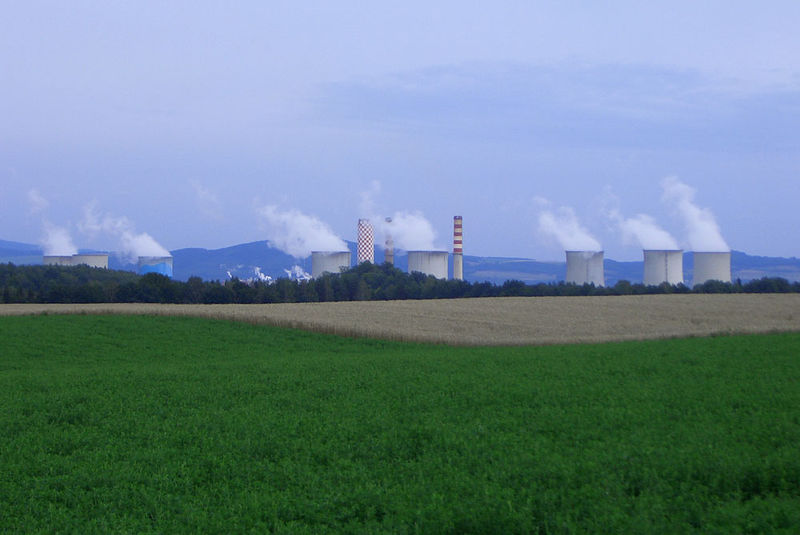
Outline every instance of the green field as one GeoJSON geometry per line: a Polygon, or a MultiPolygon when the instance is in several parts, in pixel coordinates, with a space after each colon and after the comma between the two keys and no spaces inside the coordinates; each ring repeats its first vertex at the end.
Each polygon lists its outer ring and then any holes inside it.
{"type": "Polygon", "coordinates": [[[0,317],[0,531],[39,532],[534,533],[796,533],[800,522],[800,334],[768,335],[572,346],[497,348],[460,348],[352,339],[222,321],[171,317],[81,316],[0,317]]]}

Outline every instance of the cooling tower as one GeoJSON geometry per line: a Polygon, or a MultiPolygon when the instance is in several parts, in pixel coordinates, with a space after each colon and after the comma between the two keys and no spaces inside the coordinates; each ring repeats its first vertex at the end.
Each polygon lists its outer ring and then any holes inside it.
{"type": "Polygon", "coordinates": [[[463,221],[462,216],[454,216],[453,252],[453,278],[456,280],[463,280],[463,221]]]}
{"type": "Polygon", "coordinates": [[[366,262],[374,263],[374,233],[373,228],[368,219],[358,219],[357,238],[357,265],[366,262]]]}
{"type": "Polygon", "coordinates": [[[442,279],[448,279],[448,253],[445,251],[408,251],[408,273],[419,272],[442,279]]]}
{"type": "Polygon", "coordinates": [[[161,256],[155,257],[150,256],[146,257],[138,257],[138,274],[143,275],[149,273],[157,273],[169,277],[173,277],[173,257],[169,256],[161,256]]]}
{"type": "Polygon", "coordinates": [[[604,282],[603,251],[566,251],[566,262],[567,266],[566,275],[566,282],[580,285],[585,284],[593,284],[596,286],[603,286],[604,282]]]}
{"type": "Polygon", "coordinates": [[[644,250],[644,267],[643,284],[650,286],[656,286],[666,282],[670,284],[675,285],[683,283],[683,251],[679,250],[644,250]]]}
{"type": "Polygon", "coordinates": [[[86,265],[91,267],[108,269],[108,254],[78,254],[72,256],[72,265],[86,265]]]}
{"type": "Polygon", "coordinates": [[[61,255],[44,255],[43,258],[43,264],[46,265],[69,266],[73,265],[72,260],[72,255],[65,256],[61,255]]]}
{"type": "Polygon", "coordinates": [[[716,280],[724,282],[731,282],[731,256],[730,252],[693,252],[693,286],[703,283],[710,280],[716,280]]]}
{"type": "Polygon", "coordinates": [[[321,276],[325,273],[332,273],[337,274],[350,267],[351,255],[350,251],[334,251],[330,252],[324,251],[316,251],[312,253],[312,277],[317,278],[321,276]]]}

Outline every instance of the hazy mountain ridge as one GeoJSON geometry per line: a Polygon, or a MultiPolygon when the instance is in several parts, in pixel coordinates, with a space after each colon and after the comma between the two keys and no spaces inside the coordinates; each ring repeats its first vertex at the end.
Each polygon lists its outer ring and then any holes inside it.
{"type": "MultiPolygon", "coordinates": [[[[224,280],[234,276],[244,280],[264,276],[275,278],[288,276],[286,272],[296,265],[305,271],[311,273],[311,258],[297,259],[277,249],[270,247],[266,241],[258,241],[216,249],[194,248],[177,249],[171,252],[174,262],[174,277],[179,280],[186,280],[192,276],[198,276],[206,280],[224,280]]],[[[472,282],[486,281],[500,284],[509,279],[516,279],[527,283],[556,282],[565,278],[565,262],[544,262],[523,258],[464,256],[464,271],[465,279],[472,282]]],[[[767,277],[782,277],[792,282],[800,280],[800,258],[752,256],[740,251],[733,251],[731,257],[732,278],[745,281],[767,277]]],[[[11,241],[0,240],[0,263],[11,262],[17,264],[41,264],[42,248],[37,245],[11,241]]],[[[618,261],[607,258],[604,263],[606,283],[612,285],[621,280],[641,283],[643,271],[643,261],[618,261]]],[[[135,265],[112,253],[109,259],[109,268],[135,270],[135,265]]],[[[693,263],[691,253],[684,253],[684,275],[687,281],[691,281],[693,263]]],[[[401,270],[407,270],[407,257],[404,251],[397,250],[394,264],[401,270]]],[[[375,248],[375,261],[381,263],[384,258],[383,249],[375,248]]],[[[354,242],[346,242],[354,259],[356,246],[354,242]]]]}

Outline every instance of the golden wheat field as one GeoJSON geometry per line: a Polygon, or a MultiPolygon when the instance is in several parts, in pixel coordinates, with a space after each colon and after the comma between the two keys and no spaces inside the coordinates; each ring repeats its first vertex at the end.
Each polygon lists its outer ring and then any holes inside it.
{"type": "Polygon", "coordinates": [[[43,314],[137,314],[198,316],[298,328],[341,335],[465,345],[519,345],[609,341],[723,334],[800,331],[800,294],[743,294],[721,295],[682,294],[674,295],[454,299],[442,300],[234,305],[97,304],[91,305],[27,304],[0,304],[0,315],[43,314]]]}

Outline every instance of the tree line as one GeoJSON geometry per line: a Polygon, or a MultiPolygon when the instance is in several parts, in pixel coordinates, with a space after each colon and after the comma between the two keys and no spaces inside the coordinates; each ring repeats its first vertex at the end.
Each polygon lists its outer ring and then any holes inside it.
{"type": "Polygon", "coordinates": [[[406,273],[388,264],[378,265],[365,263],[338,274],[327,274],[309,281],[298,281],[282,278],[272,282],[245,282],[235,278],[227,281],[205,281],[198,277],[191,277],[185,282],[173,280],[163,275],[152,273],[140,276],[135,273],[79,266],[17,266],[13,264],[0,264],[0,303],[175,303],[198,304],[233,303],[271,303],[459,298],[468,297],[632,295],[680,293],[800,293],[800,282],[790,282],[782,278],[764,278],[743,283],[739,280],[729,283],[710,281],[692,288],[682,284],[650,286],[622,280],[610,287],[569,284],[563,282],[530,284],[517,280],[509,280],[501,284],[438,279],[421,273],[406,273]]]}

